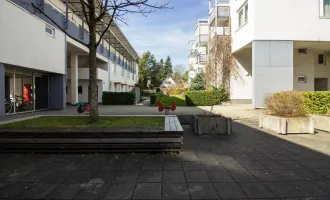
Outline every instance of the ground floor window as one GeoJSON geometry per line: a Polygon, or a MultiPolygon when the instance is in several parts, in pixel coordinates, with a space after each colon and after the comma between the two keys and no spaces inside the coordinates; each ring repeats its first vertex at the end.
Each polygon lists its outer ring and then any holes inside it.
{"type": "Polygon", "coordinates": [[[19,68],[9,67],[5,66],[5,83],[4,87],[5,93],[5,113],[8,114],[26,112],[42,109],[49,109],[48,75],[41,74],[30,71],[22,70],[19,68]]]}

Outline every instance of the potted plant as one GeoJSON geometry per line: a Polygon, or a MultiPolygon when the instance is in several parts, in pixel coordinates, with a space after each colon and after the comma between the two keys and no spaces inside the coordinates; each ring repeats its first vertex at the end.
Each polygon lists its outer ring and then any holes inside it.
{"type": "Polygon", "coordinates": [[[312,117],[307,115],[307,110],[304,104],[303,95],[301,92],[295,91],[284,92],[276,93],[272,95],[265,98],[265,102],[266,108],[265,113],[260,115],[259,120],[259,127],[274,131],[281,134],[296,133],[314,133],[314,123],[312,117]]]}
{"type": "Polygon", "coordinates": [[[192,126],[196,134],[200,135],[209,134],[231,134],[232,126],[232,122],[231,118],[229,118],[225,117],[220,114],[216,114],[212,112],[212,108],[210,112],[204,112],[203,114],[199,115],[195,115],[192,120],[192,126]]]}

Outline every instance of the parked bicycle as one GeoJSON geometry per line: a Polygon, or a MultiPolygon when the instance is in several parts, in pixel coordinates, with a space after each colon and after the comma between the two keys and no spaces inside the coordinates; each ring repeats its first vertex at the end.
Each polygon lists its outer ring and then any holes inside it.
{"type": "MultiPolygon", "coordinates": [[[[15,109],[18,110],[28,110],[32,109],[32,101],[25,99],[21,96],[15,95],[15,109]]],[[[12,112],[14,107],[14,104],[13,97],[10,97],[10,99],[5,99],[5,113],[7,114],[12,112]]]]}

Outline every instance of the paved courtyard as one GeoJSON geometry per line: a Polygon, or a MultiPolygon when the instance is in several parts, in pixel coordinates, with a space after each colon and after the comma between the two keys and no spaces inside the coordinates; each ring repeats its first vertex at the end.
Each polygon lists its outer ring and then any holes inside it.
{"type": "Polygon", "coordinates": [[[189,126],[184,125],[184,150],[180,155],[162,154],[14,154],[0,154],[0,199],[122,199],[238,199],[314,199],[320,200],[330,199],[330,157],[326,155],[276,136],[258,131],[250,131],[235,133],[229,136],[195,136],[189,126]]]}

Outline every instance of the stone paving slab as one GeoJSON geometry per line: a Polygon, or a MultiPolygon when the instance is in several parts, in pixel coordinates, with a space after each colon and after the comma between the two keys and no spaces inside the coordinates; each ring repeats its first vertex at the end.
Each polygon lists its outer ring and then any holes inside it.
{"type": "Polygon", "coordinates": [[[330,188],[329,169],[330,157],[321,153],[270,135],[257,132],[235,133],[229,136],[195,136],[189,126],[184,125],[184,151],[180,154],[149,154],[145,153],[137,154],[0,154],[0,199],[101,199],[117,200],[122,199],[165,199],[169,200],[186,199],[265,199],[315,200],[330,199],[330,188]]]}

